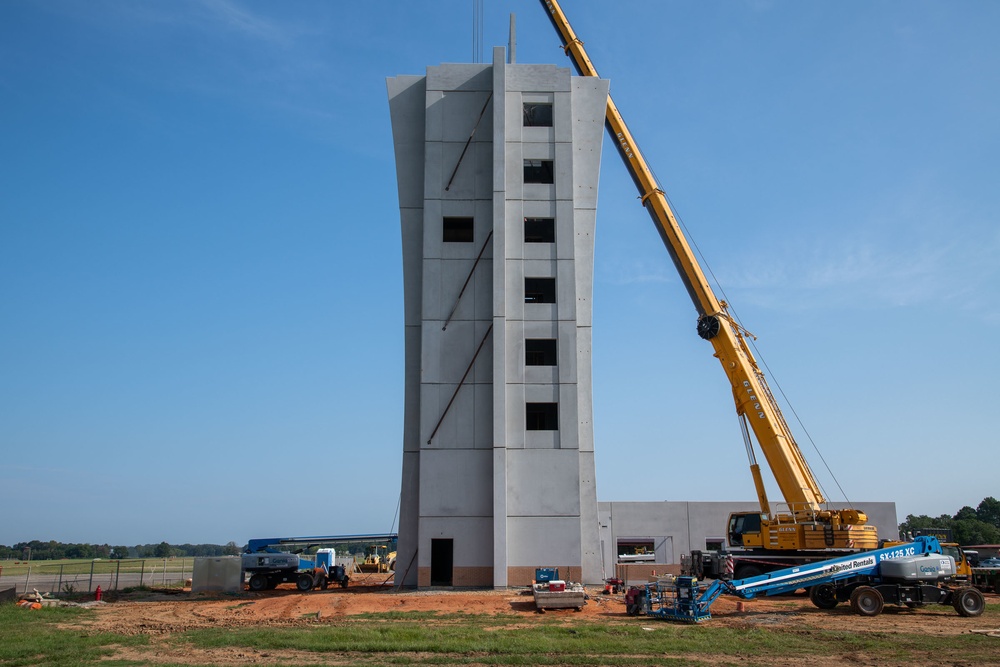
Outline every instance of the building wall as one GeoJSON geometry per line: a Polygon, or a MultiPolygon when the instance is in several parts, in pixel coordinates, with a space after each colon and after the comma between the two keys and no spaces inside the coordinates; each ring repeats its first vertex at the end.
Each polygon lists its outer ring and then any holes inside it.
{"type": "Polygon", "coordinates": [[[507,65],[503,49],[495,49],[492,65],[445,65],[427,68],[426,77],[402,76],[387,79],[396,158],[403,251],[406,350],[403,476],[397,568],[403,585],[426,586],[435,582],[432,548],[443,549],[441,540],[452,540],[451,585],[520,585],[530,582],[536,567],[558,564],[589,583],[601,580],[592,425],[590,343],[593,246],[599,165],[608,82],[571,77],[568,69],[547,65],[507,65]],[[526,338],[555,338],[558,352],[555,366],[525,366],[526,338]],[[558,428],[539,431],[528,427],[526,403],[558,403],[558,428]],[[555,218],[555,243],[524,243],[524,217],[555,218]],[[555,304],[525,303],[525,278],[555,278],[555,304]],[[521,114],[524,102],[553,104],[554,121],[551,127],[524,127],[521,114]],[[554,184],[523,183],[525,159],[554,160],[554,184]],[[446,242],[442,237],[443,218],[473,218],[472,242],[446,242]]]}
{"type": "MultiPolygon", "coordinates": [[[[664,501],[660,502],[600,502],[598,506],[604,569],[609,573],[614,572],[617,561],[617,545],[620,540],[652,540],[655,546],[656,564],[676,564],[680,562],[680,556],[693,550],[706,549],[706,540],[710,538],[724,539],[730,512],[759,510],[758,502],[698,502],[664,501]]],[[[898,535],[895,502],[864,502],[855,504],[867,513],[870,523],[876,526],[881,539],[895,539],[898,535]]]]}

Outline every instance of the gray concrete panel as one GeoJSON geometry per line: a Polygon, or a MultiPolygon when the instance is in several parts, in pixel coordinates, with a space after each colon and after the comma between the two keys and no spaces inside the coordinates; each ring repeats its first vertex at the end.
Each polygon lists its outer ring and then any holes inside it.
{"type": "Polygon", "coordinates": [[[536,144],[551,145],[555,140],[555,127],[522,127],[521,138],[522,143],[527,144],[536,144]]]}
{"type": "MultiPolygon", "coordinates": [[[[402,464],[399,528],[398,535],[397,562],[405,564],[413,562],[416,554],[419,535],[419,470],[420,454],[413,452],[404,452],[402,464]]],[[[415,587],[417,583],[417,572],[414,567],[409,572],[398,574],[397,583],[408,587],[415,587]]]]}
{"type": "Polygon", "coordinates": [[[420,413],[420,368],[422,332],[420,326],[406,326],[404,330],[404,346],[405,350],[404,373],[404,417],[403,444],[404,452],[419,451],[422,444],[419,437],[420,413]]]}
{"type": "Polygon", "coordinates": [[[453,539],[453,567],[488,567],[492,565],[493,545],[493,524],[491,518],[483,517],[422,517],[420,521],[420,545],[419,566],[425,568],[431,566],[431,539],[453,539]]]}
{"type": "Polygon", "coordinates": [[[474,384],[466,382],[459,388],[458,384],[422,384],[420,393],[421,409],[421,446],[424,451],[429,449],[486,448],[491,447],[492,401],[492,386],[487,384],[474,384]]]}
{"type": "Polygon", "coordinates": [[[525,384],[505,384],[503,404],[505,408],[504,433],[502,438],[498,442],[503,443],[509,449],[523,449],[525,445],[526,424],[525,405],[526,400],[525,393],[525,384]]]}
{"type": "MultiPolygon", "coordinates": [[[[446,144],[439,142],[424,142],[424,162],[423,195],[425,202],[425,207],[429,206],[430,201],[440,199],[447,178],[442,174],[446,168],[444,153],[446,144]]],[[[449,161],[450,167],[446,167],[450,170],[454,165],[454,161],[449,161]]]]}
{"type": "MultiPolygon", "coordinates": [[[[524,277],[523,262],[514,260],[503,261],[503,257],[498,257],[497,264],[502,264],[505,268],[504,283],[501,289],[503,293],[505,311],[497,312],[510,320],[520,320],[525,319],[524,286],[524,277]]],[[[532,304],[533,307],[542,308],[549,304],[532,304]]],[[[535,319],[555,319],[543,315],[535,319]]]]}
{"type": "MultiPolygon", "coordinates": [[[[578,359],[575,365],[577,376],[577,383],[579,387],[584,388],[592,387],[592,369],[591,362],[592,330],[588,327],[578,327],[576,331],[576,345],[575,349],[578,359]]],[[[594,452],[593,401],[592,392],[581,389],[577,399],[579,428],[579,447],[581,451],[594,452]]]]}
{"type": "Polygon", "coordinates": [[[530,369],[524,365],[525,353],[525,334],[523,321],[507,319],[505,323],[506,337],[507,342],[505,347],[506,357],[506,363],[503,375],[498,377],[502,377],[507,384],[524,383],[526,374],[530,369]]]}
{"type": "Polygon", "coordinates": [[[494,585],[504,585],[509,567],[548,565],[579,566],[596,583],[600,558],[593,456],[589,308],[593,276],[593,212],[589,185],[599,177],[596,164],[583,167],[574,160],[599,159],[603,113],[598,96],[606,82],[576,84],[565,67],[504,65],[504,49],[496,48],[492,65],[429,67],[423,95],[410,94],[420,105],[422,152],[414,159],[410,147],[400,148],[397,160],[409,159],[419,182],[408,196],[421,192],[420,206],[400,215],[408,260],[404,262],[405,299],[408,316],[419,315],[422,326],[407,329],[406,467],[420,480],[408,498],[419,506],[421,519],[413,530],[412,510],[408,519],[409,553],[416,538],[422,567],[430,566],[430,538],[449,537],[456,540],[455,567],[492,567],[494,585]],[[525,431],[525,402],[552,401],[559,403],[559,429],[554,431],[525,431]],[[556,337],[559,363],[550,367],[525,366],[524,337],[556,337]],[[443,243],[441,236],[442,217],[471,215],[476,220],[473,243],[443,243]],[[524,304],[524,276],[556,277],[556,304],[524,304]],[[522,184],[524,156],[555,160],[556,185],[522,184]],[[524,216],[556,218],[556,243],[524,244],[524,216]],[[555,124],[552,128],[523,128],[523,101],[554,102],[555,124]],[[463,386],[455,391],[490,321],[496,328],[463,386]],[[490,89],[497,91],[466,155],[458,159],[490,89]],[[484,263],[471,271],[491,227],[495,232],[484,263]],[[460,557],[460,539],[472,539],[480,550],[460,557]],[[521,511],[557,515],[525,519],[507,517],[521,511]],[[457,163],[459,167],[449,191],[444,190],[457,163]],[[546,557],[542,563],[531,550],[539,546],[546,557]],[[440,420],[441,424],[430,445],[426,441],[440,420]],[[470,285],[460,299],[458,294],[467,277],[470,285]],[[446,332],[440,326],[455,309],[446,332]],[[552,479],[535,480],[548,471],[552,479]],[[419,459],[410,452],[420,446],[419,459]]]}
{"type": "Polygon", "coordinates": [[[524,260],[539,260],[551,262],[557,259],[557,253],[558,243],[522,243],[523,253],[524,260]]]}
{"type": "Polygon", "coordinates": [[[400,206],[404,208],[422,206],[422,198],[424,138],[424,112],[425,78],[417,76],[399,76],[386,79],[397,172],[397,187],[400,206]]]}
{"type": "Polygon", "coordinates": [[[581,549],[581,525],[578,517],[521,517],[509,516],[507,524],[508,539],[507,543],[508,567],[541,567],[577,565],[580,561],[581,549]]]}
{"type": "MultiPolygon", "coordinates": [[[[521,143],[522,159],[525,160],[533,159],[544,160],[557,160],[557,144],[553,143],[521,143]]],[[[559,164],[554,165],[556,172],[556,181],[559,177],[559,164]]],[[[523,162],[522,160],[521,167],[522,172],[521,177],[523,180],[523,162]]]]}
{"type": "Polygon", "coordinates": [[[578,397],[579,389],[576,384],[558,384],[560,409],[559,413],[560,425],[558,445],[560,449],[569,450],[578,450],[580,446],[579,439],[579,408],[578,397]]]}
{"type": "Polygon", "coordinates": [[[600,547],[600,541],[596,484],[595,460],[592,446],[585,449],[582,442],[578,458],[580,473],[580,513],[583,584],[599,584],[603,582],[602,555],[600,547]]]}
{"type": "Polygon", "coordinates": [[[482,342],[486,336],[489,325],[489,321],[453,320],[446,330],[442,330],[437,322],[427,322],[423,332],[423,343],[422,382],[426,384],[433,383],[458,383],[465,376],[466,383],[492,383],[492,353],[490,341],[482,342]],[[478,357],[474,355],[482,343],[478,357]],[[469,368],[475,357],[475,362],[470,371],[469,368]]]}
{"type": "Polygon", "coordinates": [[[507,570],[507,518],[508,514],[507,501],[507,449],[500,443],[494,448],[493,507],[494,516],[493,525],[493,549],[494,587],[506,587],[508,583],[507,570]]]}
{"type": "Polygon", "coordinates": [[[442,133],[439,139],[428,135],[427,140],[440,140],[448,142],[457,142],[463,145],[471,139],[473,145],[481,142],[492,146],[493,122],[493,115],[491,111],[492,97],[491,91],[478,91],[474,92],[446,92],[441,115],[442,133]]]}
{"type": "MultiPolygon", "coordinates": [[[[602,519],[602,529],[601,538],[604,543],[606,562],[614,562],[614,547],[617,539],[643,537],[671,537],[676,557],[695,549],[706,549],[706,538],[725,538],[729,514],[738,511],[756,511],[760,507],[755,501],[725,502],[696,502],[666,501],[662,502],[629,502],[599,503],[602,519]]],[[[890,537],[895,535],[896,515],[895,504],[883,502],[856,503],[869,514],[870,524],[877,526],[880,536],[884,538],[889,530],[890,537]]]]}
{"type": "Polygon", "coordinates": [[[524,431],[523,449],[530,450],[545,450],[560,449],[562,434],[560,431],[524,431]]]}
{"type": "MultiPolygon", "coordinates": [[[[522,316],[524,320],[535,320],[546,321],[555,320],[560,311],[559,304],[533,304],[523,304],[523,314],[522,316]]],[[[523,294],[523,279],[521,290],[523,294]]]]}
{"type": "Polygon", "coordinates": [[[425,260],[423,282],[424,293],[423,298],[424,309],[422,313],[424,320],[435,320],[439,329],[451,314],[451,322],[473,319],[489,320],[492,306],[492,279],[490,262],[481,260],[477,265],[474,256],[463,260],[425,260]],[[462,289],[468,279],[468,283],[463,293],[462,289]]]}
{"type": "MultiPolygon", "coordinates": [[[[503,143],[504,150],[505,178],[500,185],[506,192],[505,198],[509,200],[526,199],[523,195],[525,187],[523,181],[523,149],[524,145],[519,142],[508,141],[503,143]]],[[[534,199],[549,199],[537,195],[534,199]]],[[[532,185],[539,188],[545,186],[532,185]]]]}
{"type": "Polygon", "coordinates": [[[557,319],[562,320],[569,320],[576,321],[577,315],[577,301],[578,297],[575,271],[577,262],[566,260],[560,260],[556,262],[557,273],[557,306],[558,310],[557,319]]]}
{"type": "Polygon", "coordinates": [[[403,286],[404,298],[404,321],[406,325],[419,325],[421,320],[422,286],[423,209],[406,208],[400,210],[403,270],[404,282],[403,286]]]}
{"type": "Polygon", "coordinates": [[[575,259],[576,213],[572,201],[561,200],[553,202],[555,207],[557,258],[569,260],[575,259]]]}
{"type": "Polygon", "coordinates": [[[445,92],[438,90],[427,90],[425,98],[425,132],[424,141],[442,142],[444,137],[443,124],[445,97],[445,92]]]}
{"type": "MultiPolygon", "coordinates": [[[[557,143],[553,145],[555,150],[554,164],[555,174],[555,190],[553,198],[560,200],[571,200],[575,194],[574,176],[575,170],[582,167],[573,163],[574,149],[572,144],[564,143],[557,143]]],[[[525,199],[530,198],[526,193],[525,199]]]]}
{"type": "Polygon", "coordinates": [[[492,479],[493,453],[491,449],[470,450],[441,450],[425,449],[421,454],[420,491],[420,517],[492,517],[492,487],[482,481],[492,479]]]}
{"type": "Polygon", "coordinates": [[[427,67],[427,89],[450,92],[459,91],[489,91],[493,89],[493,76],[492,67],[487,64],[457,64],[449,63],[439,66],[427,67]]]}
{"type": "Polygon", "coordinates": [[[609,81],[589,77],[587,78],[575,78],[573,82],[573,98],[574,120],[572,127],[572,147],[574,154],[574,201],[577,208],[596,208],[597,204],[600,158],[604,134],[604,117],[607,106],[609,81]]]}
{"type": "MultiPolygon", "coordinates": [[[[554,141],[559,142],[571,142],[573,139],[573,134],[574,117],[580,114],[573,107],[573,93],[569,91],[554,93],[554,141]]],[[[570,83],[572,88],[572,81],[576,80],[575,76],[570,83]]],[[[601,116],[602,120],[604,112],[602,110],[601,116]]]]}
{"type": "Polygon", "coordinates": [[[545,91],[568,92],[570,88],[571,74],[569,68],[562,68],[549,65],[518,64],[507,68],[507,91],[545,91]]]}
{"type": "Polygon", "coordinates": [[[551,385],[559,382],[559,366],[524,366],[522,381],[527,384],[538,384],[551,385]]]}
{"type": "Polygon", "coordinates": [[[560,320],[557,324],[559,337],[558,356],[558,363],[559,373],[557,381],[561,383],[577,383],[580,370],[578,366],[582,359],[589,368],[590,363],[589,358],[583,359],[578,351],[580,343],[578,339],[578,330],[576,324],[572,321],[560,320]]]}
{"type": "MultiPolygon", "coordinates": [[[[556,198],[558,183],[554,184],[546,184],[529,183],[521,185],[521,197],[526,201],[550,201],[556,198]]],[[[517,180],[520,180],[522,176],[518,175],[517,180]]],[[[556,178],[557,182],[559,177],[557,172],[556,178]]]]}
{"type": "Polygon", "coordinates": [[[577,453],[573,451],[551,449],[538,451],[526,450],[513,450],[507,453],[507,510],[509,516],[530,516],[541,517],[564,516],[580,516],[580,484],[577,453]]]}

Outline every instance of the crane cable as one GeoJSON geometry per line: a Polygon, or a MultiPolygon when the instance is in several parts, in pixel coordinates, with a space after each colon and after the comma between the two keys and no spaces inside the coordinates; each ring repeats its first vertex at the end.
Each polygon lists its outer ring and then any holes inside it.
{"type": "MultiPolygon", "coordinates": [[[[847,504],[853,508],[853,505],[828,463],[775,376],[771,371],[759,349],[755,343],[756,337],[752,335],[747,338],[757,357],[781,395],[786,404],[830,476],[833,480],[847,504]]],[[[749,332],[741,321],[721,282],[714,273],[709,262],[701,250],[670,197],[663,191],[664,196],[673,212],[675,218],[721,294],[728,305],[733,318],[744,332],[749,332]]],[[[649,167],[657,184],[661,182],[650,163],[649,167]]],[[[816,480],[824,496],[829,497],[820,480],[816,480]]]]}

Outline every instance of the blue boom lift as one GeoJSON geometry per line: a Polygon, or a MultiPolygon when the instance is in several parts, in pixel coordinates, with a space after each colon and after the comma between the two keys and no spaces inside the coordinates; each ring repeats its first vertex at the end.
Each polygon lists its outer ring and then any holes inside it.
{"type": "Polygon", "coordinates": [[[376,540],[390,542],[397,540],[398,534],[386,534],[337,535],[327,536],[257,538],[249,540],[242,556],[242,564],[245,574],[249,575],[249,588],[255,592],[271,589],[284,582],[294,583],[299,591],[308,591],[318,586],[325,589],[328,583],[337,583],[346,589],[349,581],[349,574],[343,567],[331,562],[318,563],[325,554],[319,553],[315,559],[300,557],[297,553],[314,546],[376,540]],[[318,568],[321,564],[326,567],[326,576],[318,576],[318,568]],[[295,553],[283,550],[295,547],[295,553]]]}
{"type": "Polygon", "coordinates": [[[831,609],[840,602],[849,601],[854,612],[864,616],[874,616],[880,613],[885,603],[915,607],[931,604],[951,604],[960,615],[968,617],[980,616],[986,602],[979,591],[972,587],[952,588],[943,583],[955,576],[955,563],[951,556],[944,555],[935,537],[918,537],[913,542],[771,572],[758,576],[733,581],[717,580],[707,584],[683,575],[670,582],[659,582],[631,588],[626,596],[626,610],[631,615],[643,614],[660,619],[687,622],[700,622],[711,618],[710,607],[721,594],[731,595],[744,599],[788,593],[808,587],[812,602],[820,608],[831,609]]]}

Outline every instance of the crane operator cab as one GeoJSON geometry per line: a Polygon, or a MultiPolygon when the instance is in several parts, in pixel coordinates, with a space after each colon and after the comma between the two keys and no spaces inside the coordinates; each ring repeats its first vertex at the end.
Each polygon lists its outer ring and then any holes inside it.
{"type": "Polygon", "coordinates": [[[754,512],[730,513],[728,527],[728,542],[730,547],[746,547],[761,546],[762,542],[761,533],[761,514],[754,512]]]}

